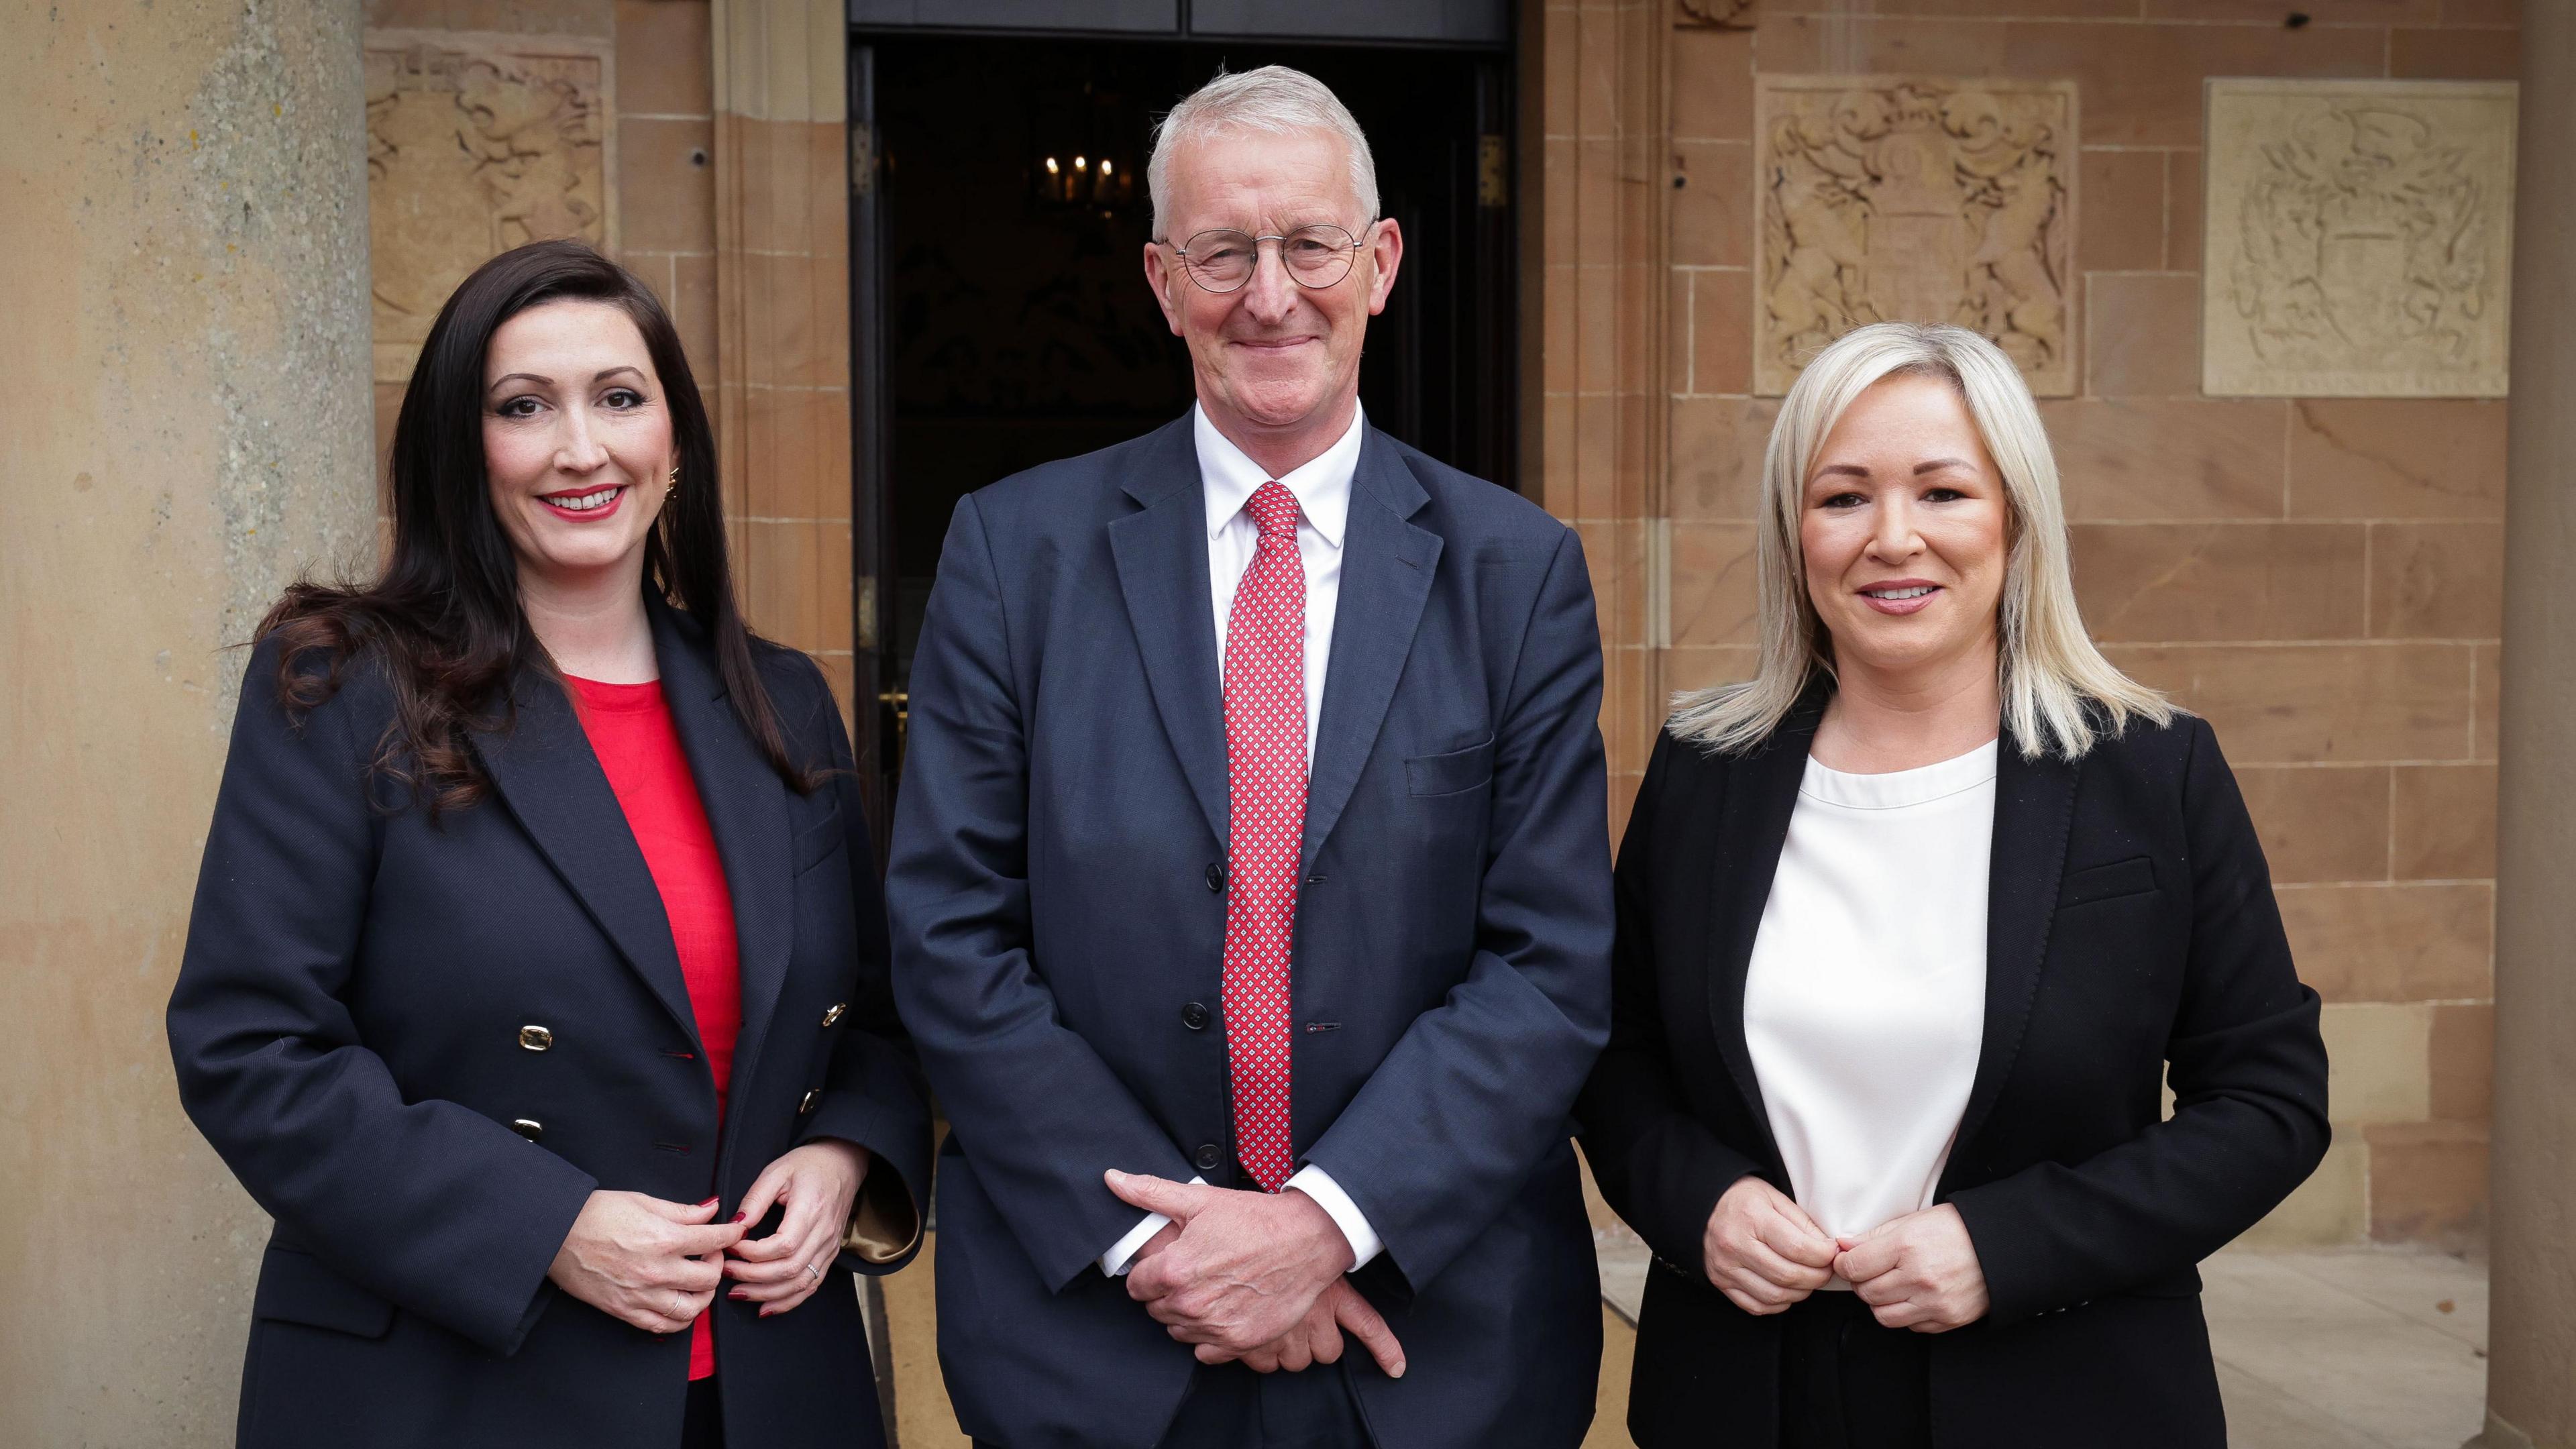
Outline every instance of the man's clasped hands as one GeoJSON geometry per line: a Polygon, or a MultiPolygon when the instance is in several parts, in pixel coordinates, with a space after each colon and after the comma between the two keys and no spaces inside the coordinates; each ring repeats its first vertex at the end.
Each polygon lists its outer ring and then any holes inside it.
{"type": "MultiPolygon", "coordinates": [[[[1259,1372],[1296,1371],[1341,1357],[1344,1332],[1356,1337],[1391,1377],[1404,1373],[1403,1351],[1384,1319],[1343,1277],[1354,1264],[1349,1243],[1323,1207],[1295,1189],[1274,1195],[1188,1184],[1112,1171],[1105,1178],[1122,1202],[1172,1219],[1138,1251],[1126,1280],[1128,1293],[1206,1364],[1239,1360],[1259,1372]]],[[[1723,1194],[1706,1227],[1703,1248],[1706,1276],[1736,1306],[1755,1315],[1778,1314],[1840,1276],[1883,1326],[1940,1333],[1975,1321],[1988,1310],[1988,1293],[1972,1241],[1956,1209],[1945,1204],[1900,1217],[1857,1239],[1824,1233],[1793,1199],[1757,1177],[1744,1177],[1723,1194]]]]}
{"type": "Polygon", "coordinates": [[[1293,1189],[1276,1194],[1189,1184],[1111,1170],[1105,1176],[1111,1191],[1131,1206],[1172,1219],[1137,1252],[1125,1280],[1128,1293],[1204,1364],[1240,1361],[1257,1372],[1298,1371],[1342,1357],[1344,1332],[1357,1339],[1391,1378],[1405,1373],[1404,1352],[1383,1317],[1343,1277],[1353,1265],[1353,1251],[1335,1220],[1313,1199],[1293,1189]]]}

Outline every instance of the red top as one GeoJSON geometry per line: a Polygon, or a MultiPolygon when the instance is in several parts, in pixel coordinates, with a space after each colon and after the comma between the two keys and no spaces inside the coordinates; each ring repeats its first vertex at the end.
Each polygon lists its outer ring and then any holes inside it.
{"type": "MultiPolygon", "coordinates": [[[[717,1095],[718,1119],[722,1123],[733,1055],[741,1020],[739,954],[733,903],[711,827],[660,683],[610,684],[569,677],[588,740],[616,796],[662,900],[717,1095]]],[[[692,1331],[690,1377],[693,1381],[715,1375],[711,1313],[699,1316],[692,1331]]]]}

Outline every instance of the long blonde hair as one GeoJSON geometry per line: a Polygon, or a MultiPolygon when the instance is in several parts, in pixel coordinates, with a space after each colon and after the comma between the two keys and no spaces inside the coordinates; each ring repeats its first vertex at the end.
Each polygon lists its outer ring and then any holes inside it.
{"type": "Polygon", "coordinates": [[[2159,693],[2128,678],[2103,657],[2083,628],[2074,592],[2058,472],[2036,405],[2016,366],[1992,342],[1964,327],[1883,322],[1856,328],[1822,350],[1802,371],[1784,401],[1766,446],[1757,541],[1761,665],[1754,680],[1675,694],[1668,730],[1678,738],[1720,752],[1746,752],[1773,734],[1817,677],[1835,673],[1830,642],[1806,589],[1800,527],[1806,477],[1825,438],[1860,393],[1892,375],[1940,377],[1958,391],[2003,479],[2010,542],[2000,612],[1998,672],[2003,721],[2027,758],[2053,752],[2071,760],[2085,755],[2105,728],[2115,738],[2135,715],[2166,725],[2177,709],[2159,693]]]}

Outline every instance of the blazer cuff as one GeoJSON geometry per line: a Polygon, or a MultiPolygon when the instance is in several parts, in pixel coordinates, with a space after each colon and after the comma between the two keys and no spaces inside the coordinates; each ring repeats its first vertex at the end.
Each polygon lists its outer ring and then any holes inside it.
{"type": "MultiPolygon", "coordinates": [[[[1146,1213],[1141,1220],[1097,1259],[1103,1276],[1114,1278],[1125,1275],[1132,1267],[1135,1256],[1147,1242],[1172,1220],[1162,1213],[1146,1213]]],[[[1204,1185],[1204,1177],[1194,1175],[1190,1180],[1190,1186],[1204,1185]]]]}
{"type": "Polygon", "coordinates": [[[1353,1253],[1353,1270],[1366,1266],[1383,1251],[1383,1242],[1359,1207],[1323,1167],[1309,1163],[1290,1176],[1282,1189],[1301,1191],[1322,1207],[1338,1226],[1353,1253]]]}
{"type": "MultiPolygon", "coordinates": [[[[1626,1146],[1624,1164],[1595,1160],[1595,1174],[1607,1194],[1614,1179],[1626,1187],[1611,1203],[1657,1255],[1676,1265],[1691,1265],[1693,1273],[1704,1273],[1706,1226],[1720,1198],[1742,1177],[1765,1176],[1761,1164],[1723,1141],[1697,1120],[1676,1112],[1626,1146]]],[[[1583,1142],[1588,1155],[1596,1144],[1606,1152],[1618,1149],[1595,1139],[1583,1142]]]]}
{"type": "Polygon", "coordinates": [[[1945,1201],[1959,1213],[1970,1238],[1988,1294],[1986,1322],[2005,1327],[2072,1303],[2082,1295],[2052,1280],[2038,1245],[2050,1236],[2034,1209],[2020,1174],[1957,1192],[1945,1201]]]}
{"type": "Polygon", "coordinates": [[[885,1268],[900,1264],[920,1247],[924,1220],[901,1173],[883,1158],[871,1154],[871,1165],[854,1201],[841,1238],[842,1249],[869,1267],[885,1268]]]}

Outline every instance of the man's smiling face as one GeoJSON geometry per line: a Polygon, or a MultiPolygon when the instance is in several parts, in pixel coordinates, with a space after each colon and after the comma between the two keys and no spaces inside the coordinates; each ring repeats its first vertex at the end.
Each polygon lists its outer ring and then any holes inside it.
{"type": "Polygon", "coordinates": [[[1235,130],[1196,137],[1176,147],[1169,162],[1167,246],[1146,247],[1146,273],[1172,329],[1190,348],[1198,397],[1213,414],[1231,415],[1256,430],[1289,430],[1357,395],[1357,377],[1368,318],[1383,310],[1401,254],[1401,239],[1393,222],[1372,222],[1354,193],[1346,144],[1328,131],[1305,130],[1279,134],[1235,130]],[[1264,237],[1318,224],[1339,227],[1361,243],[1348,275],[1330,287],[1306,288],[1292,281],[1274,243],[1264,244],[1254,276],[1237,290],[1214,294],[1193,281],[1172,248],[1186,246],[1193,235],[1222,227],[1264,237]]]}

